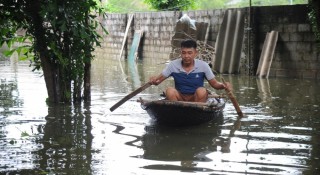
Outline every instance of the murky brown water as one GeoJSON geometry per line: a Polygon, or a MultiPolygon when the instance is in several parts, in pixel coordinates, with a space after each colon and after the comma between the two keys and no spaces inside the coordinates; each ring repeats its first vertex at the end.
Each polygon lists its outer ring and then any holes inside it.
{"type": "Polygon", "coordinates": [[[129,66],[122,61],[122,71],[117,60],[108,60],[101,56],[93,63],[92,86],[92,105],[74,106],[66,106],[62,105],[49,107],[45,103],[46,91],[41,72],[31,72],[27,63],[20,62],[18,65],[8,61],[0,61],[0,173],[25,174],[134,174],[138,175],[163,174],[265,174],[319,174],[320,160],[320,110],[319,81],[306,80],[270,78],[269,80],[243,76],[223,76],[233,84],[235,94],[243,111],[248,116],[237,122],[236,113],[231,103],[227,103],[222,121],[214,122],[192,127],[178,128],[159,126],[154,123],[136,101],[137,97],[150,98],[156,98],[165,87],[172,84],[172,80],[168,80],[157,87],[151,87],[121,106],[112,113],[108,109],[121,98],[147,81],[149,76],[158,74],[165,65],[164,60],[146,61],[135,66],[129,66]]]}

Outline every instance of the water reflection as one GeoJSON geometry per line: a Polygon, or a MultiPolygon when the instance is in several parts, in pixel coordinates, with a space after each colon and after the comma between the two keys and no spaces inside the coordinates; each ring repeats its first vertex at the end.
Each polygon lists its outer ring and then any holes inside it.
{"type": "Polygon", "coordinates": [[[257,85],[259,93],[259,97],[261,100],[261,104],[266,107],[270,105],[271,103],[272,105],[272,95],[270,89],[269,79],[262,78],[258,78],[256,79],[257,81],[257,85]]]}
{"type": "Polygon", "coordinates": [[[0,66],[3,67],[4,71],[8,72],[10,76],[1,76],[0,83],[0,116],[4,116],[3,117],[14,114],[18,115],[20,111],[16,110],[10,110],[10,109],[22,107],[23,105],[23,101],[19,96],[18,84],[17,80],[18,78],[16,73],[17,71],[17,64],[13,63],[17,60],[13,57],[10,61],[2,61],[0,62],[0,66]]]}
{"type": "Polygon", "coordinates": [[[67,174],[92,174],[91,164],[92,162],[92,143],[93,137],[91,133],[92,128],[91,123],[90,110],[89,106],[81,107],[83,106],[54,105],[56,106],[49,107],[48,114],[46,117],[46,123],[43,129],[43,137],[41,141],[43,145],[42,149],[38,151],[39,157],[39,168],[48,172],[60,174],[60,173],[67,174]]]}
{"type": "Polygon", "coordinates": [[[62,105],[52,106],[48,108],[45,103],[46,95],[46,89],[40,72],[31,72],[27,62],[11,64],[9,60],[0,62],[1,70],[0,97],[0,162],[0,172],[7,172],[11,174],[45,174],[49,173],[64,174],[93,174],[91,169],[92,157],[92,141],[93,137],[91,133],[92,128],[91,121],[90,104],[83,106],[74,106],[62,105]]]}
{"type": "Polygon", "coordinates": [[[111,123],[109,123],[117,128],[113,132],[120,135],[136,138],[125,143],[125,144],[143,149],[143,155],[136,155],[131,157],[167,162],[169,164],[149,164],[140,168],[158,170],[178,170],[184,172],[194,172],[198,171],[202,172],[213,171],[204,167],[197,167],[198,162],[209,162],[212,160],[205,155],[217,150],[217,146],[223,146],[223,144],[215,142],[215,138],[220,134],[221,130],[218,124],[222,124],[223,119],[221,118],[206,124],[192,127],[181,127],[177,128],[158,125],[152,122],[144,128],[145,132],[142,136],[138,136],[131,134],[127,134],[123,133],[125,128],[111,123]],[[181,165],[173,165],[168,162],[178,161],[181,165]],[[136,143],[141,142],[141,145],[136,143]]]}
{"type": "Polygon", "coordinates": [[[220,135],[218,136],[214,139],[213,138],[213,142],[216,146],[217,145],[221,146],[221,152],[226,153],[230,153],[231,139],[231,138],[235,136],[235,134],[236,130],[240,129],[241,123],[241,119],[243,119],[239,117],[234,123],[231,129],[230,130],[229,135],[226,137],[221,137],[220,135]]]}
{"type": "Polygon", "coordinates": [[[216,145],[212,144],[212,140],[220,134],[221,130],[218,126],[222,123],[222,117],[218,121],[203,125],[185,128],[181,127],[177,128],[172,127],[168,127],[157,125],[146,126],[145,130],[147,131],[145,135],[143,135],[142,140],[142,147],[144,150],[143,158],[147,159],[167,161],[181,161],[185,162],[190,161],[211,161],[206,157],[206,153],[218,150],[216,145]]]}
{"type": "Polygon", "coordinates": [[[143,72],[141,66],[144,64],[138,63],[134,60],[131,60],[126,62],[127,63],[126,65],[128,69],[128,74],[127,72],[128,76],[129,82],[131,82],[133,86],[131,87],[134,89],[136,89],[140,87],[141,85],[141,80],[140,75],[143,76],[143,72]]]}
{"type": "Polygon", "coordinates": [[[17,95],[15,94],[19,93],[18,90],[17,83],[15,82],[8,82],[7,80],[3,79],[1,79],[0,90],[0,116],[4,117],[7,116],[14,114],[19,114],[19,111],[14,111],[9,109],[11,109],[14,107],[22,107],[23,105],[23,100],[19,99],[17,95]]]}

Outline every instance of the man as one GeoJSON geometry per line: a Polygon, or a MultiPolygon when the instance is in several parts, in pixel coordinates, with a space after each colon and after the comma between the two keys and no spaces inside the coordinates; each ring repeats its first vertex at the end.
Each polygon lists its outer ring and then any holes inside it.
{"type": "Polygon", "coordinates": [[[156,76],[150,78],[150,83],[154,85],[158,85],[167,78],[171,76],[174,78],[175,88],[171,87],[167,88],[165,93],[168,100],[179,101],[204,102],[206,102],[208,97],[208,92],[206,88],[204,88],[204,79],[207,79],[212,88],[218,89],[222,89],[231,88],[229,83],[225,85],[217,81],[211,69],[207,63],[203,61],[196,58],[198,53],[197,48],[197,44],[195,40],[188,39],[181,42],[181,58],[179,58],[170,62],[160,75],[156,76]]]}

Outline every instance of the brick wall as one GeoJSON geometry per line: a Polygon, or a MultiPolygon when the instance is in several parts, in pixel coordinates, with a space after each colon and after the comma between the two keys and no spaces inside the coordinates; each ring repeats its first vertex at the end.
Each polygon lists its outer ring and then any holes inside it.
{"type": "MultiPolygon", "coordinates": [[[[132,41],[134,30],[144,30],[144,35],[141,42],[141,49],[139,52],[139,57],[150,61],[150,59],[157,62],[162,62],[168,60],[172,49],[171,44],[171,38],[173,37],[176,23],[185,12],[190,18],[195,20],[198,22],[210,22],[210,32],[208,36],[208,44],[214,47],[214,42],[217,36],[224,12],[224,10],[217,10],[213,11],[198,11],[176,12],[171,11],[167,12],[154,12],[134,13],[134,19],[129,31],[126,52],[128,52],[132,41]]],[[[96,52],[102,52],[108,55],[110,59],[118,59],[121,48],[122,41],[124,36],[126,26],[129,14],[107,14],[107,18],[103,22],[107,29],[109,34],[104,37],[105,39],[102,44],[103,48],[98,48],[96,52]]],[[[123,54],[121,59],[125,58],[127,54],[123,54]]]]}
{"type": "MultiPolygon", "coordinates": [[[[270,76],[279,77],[286,77],[307,78],[320,79],[320,55],[316,45],[314,34],[312,32],[307,17],[308,9],[306,5],[296,5],[292,6],[253,7],[251,10],[251,26],[252,30],[246,30],[243,45],[243,51],[240,72],[242,74],[255,74],[255,70],[258,64],[263,43],[267,32],[274,30],[279,31],[279,36],[273,61],[270,71],[270,76]],[[249,37],[252,42],[247,42],[249,37]]],[[[134,30],[143,30],[144,34],[141,45],[141,49],[139,52],[139,57],[149,61],[158,62],[162,62],[168,60],[171,52],[171,39],[174,34],[176,22],[185,12],[190,18],[200,22],[206,22],[210,23],[210,27],[208,39],[208,44],[214,46],[222,19],[226,9],[217,9],[215,10],[197,11],[175,12],[171,11],[167,12],[152,12],[134,13],[134,20],[129,32],[127,46],[124,52],[127,53],[130,47],[134,30]]],[[[97,52],[108,54],[108,58],[113,59],[118,59],[125,30],[128,18],[128,14],[107,14],[107,18],[102,21],[110,34],[105,36],[105,40],[102,44],[103,48],[98,48],[97,52]]],[[[249,8],[240,8],[245,14],[247,24],[249,17],[249,8]]],[[[126,54],[123,54],[122,59],[126,58],[126,54]]]]}

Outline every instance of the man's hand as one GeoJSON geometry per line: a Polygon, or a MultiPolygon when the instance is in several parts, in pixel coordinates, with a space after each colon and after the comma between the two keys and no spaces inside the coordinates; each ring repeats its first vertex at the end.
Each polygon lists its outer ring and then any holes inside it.
{"type": "Polygon", "coordinates": [[[233,91],[231,90],[233,89],[231,84],[229,82],[225,82],[225,84],[223,84],[224,88],[222,89],[225,89],[229,91],[233,91]]]}
{"type": "Polygon", "coordinates": [[[149,78],[149,83],[151,83],[153,85],[158,85],[167,78],[165,77],[161,74],[158,76],[153,76],[149,78]]]}
{"type": "Polygon", "coordinates": [[[227,83],[225,84],[221,82],[219,82],[215,79],[212,79],[208,81],[212,88],[213,87],[214,89],[221,90],[225,89],[228,90],[232,90],[232,86],[229,82],[225,82],[227,83]]]}
{"type": "Polygon", "coordinates": [[[158,85],[159,84],[158,77],[159,76],[153,76],[149,78],[149,82],[153,85],[158,85]]]}

